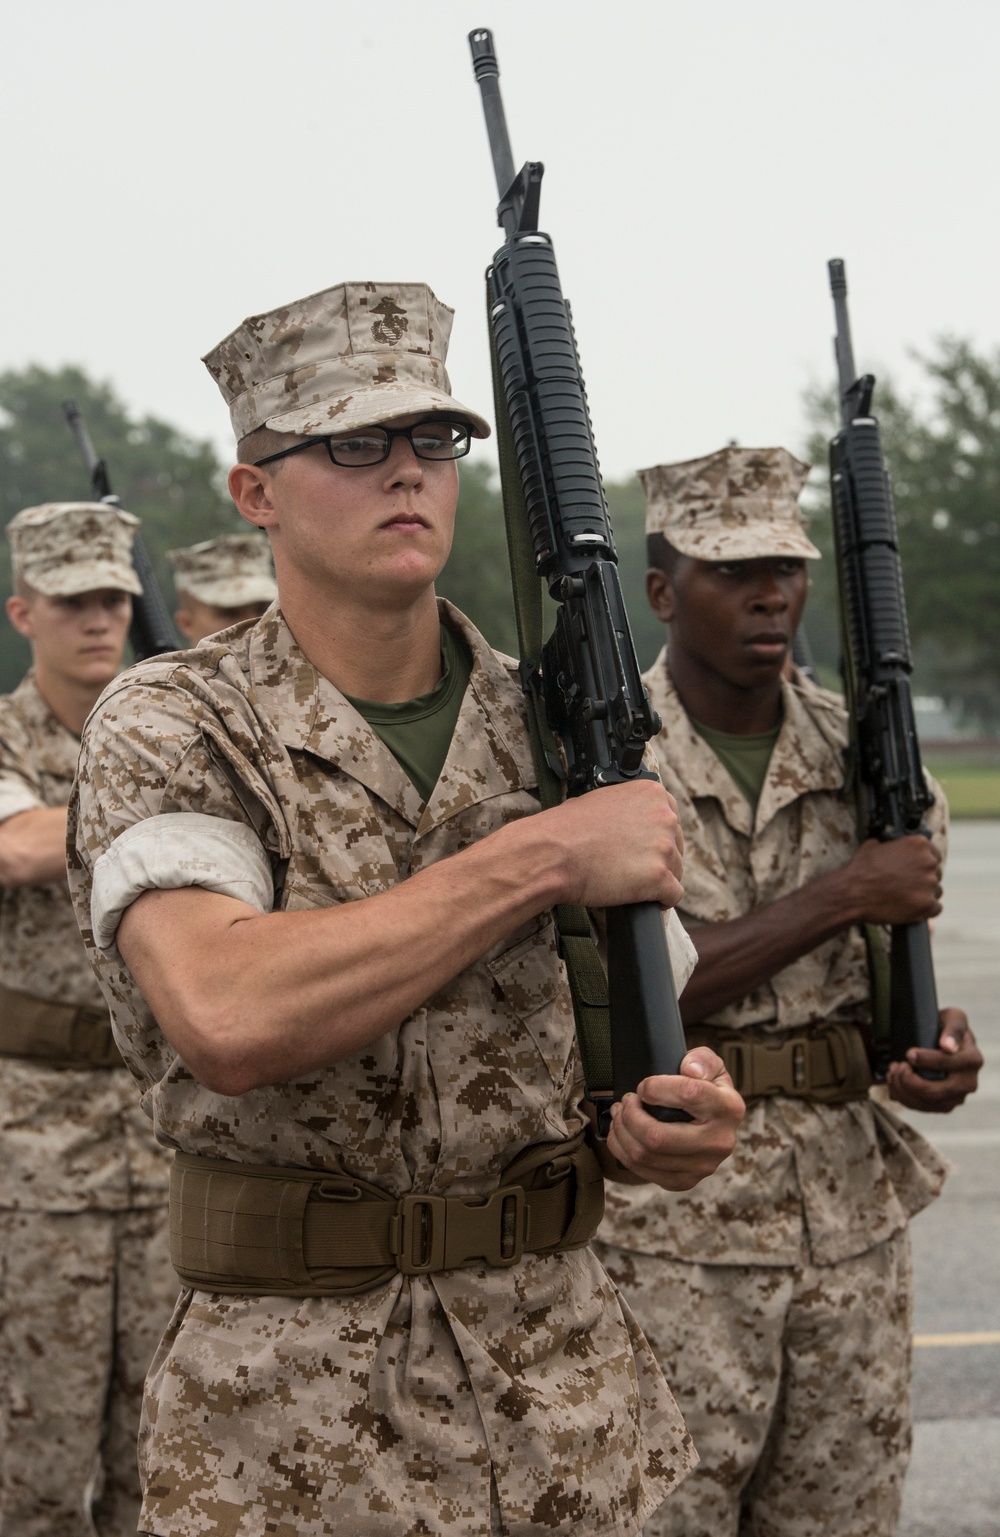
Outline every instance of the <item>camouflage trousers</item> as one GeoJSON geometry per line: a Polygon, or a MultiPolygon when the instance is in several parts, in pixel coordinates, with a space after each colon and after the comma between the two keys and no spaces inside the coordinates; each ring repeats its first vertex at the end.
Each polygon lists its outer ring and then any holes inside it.
{"type": "Polygon", "coordinates": [[[644,1527],[645,1537],[889,1537],[895,1533],[911,1439],[910,1393],[912,1282],[908,1234],[904,1232],[853,1258],[832,1265],[783,1267],[705,1265],[658,1258],[598,1243],[592,1246],[622,1291],[651,1344],[680,1407],[702,1461],[644,1527]]]}
{"type": "Polygon", "coordinates": [[[179,1289],[168,1259],[165,1207],[121,1212],[97,1211],[70,1214],[0,1210],[0,1537],[135,1537],[140,1504],[136,1449],[144,1376],[179,1289]]]}

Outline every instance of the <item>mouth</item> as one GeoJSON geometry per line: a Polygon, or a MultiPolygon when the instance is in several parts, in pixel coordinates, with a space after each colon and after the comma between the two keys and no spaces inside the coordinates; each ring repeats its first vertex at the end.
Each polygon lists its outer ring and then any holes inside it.
{"type": "Polygon", "coordinates": [[[426,529],[430,526],[425,519],[418,514],[411,512],[401,512],[386,520],[379,526],[382,530],[406,532],[414,532],[426,529]]]}
{"type": "Polygon", "coordinates": [[[774,659],[784,656],[787,651],[789,643],[787,635],[777,632],[761,632],[747,638],[744,643],[747,649],[761,658],[774,659]]]}

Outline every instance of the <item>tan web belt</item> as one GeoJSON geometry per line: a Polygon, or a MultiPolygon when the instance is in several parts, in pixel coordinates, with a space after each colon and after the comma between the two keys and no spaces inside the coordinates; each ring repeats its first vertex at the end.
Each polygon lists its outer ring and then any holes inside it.
{"type": "Polygon", "coordinates": [[[514,1266],[526,1252],[544,1253],[584,1246],[593,1237],[603,1214],[603,1181],[597,1159],[580,1134],[569,1141],[527,1149],[503,1174],[500,1188],[481,1200],[413,1193],[397,1199],[364,1180],[309,1170],[250,1165],[181,1153],[175,1156],[170,1187],[171,1261],[182,1280],[191,1287],[225,1293],[304,1296],[347,1295],[370,1290],[397,1275],[420,1276],[471,1265],[514,1266]]]}
{"type": "Polygon", "coordinates": [[[108,1011],[62,1004],[0,986],[0,1056],[33,1060],[55,1068],[119,1068],[125,1065],[114,1043],[108,1011]]]}
{"type": "Polygon", "coordinates": [[[866,1097],[873,1080],[861,1030],[850,1024],[832,1023],[813,1026],[778,1037],[752,1036],[747,1032],[700,1024],[686,1030],[689,1047],[708,1045],[721,1057],[739,1092],[747,1100],[779,1094],[828,1103],[842,1103],[866,1097]]]}

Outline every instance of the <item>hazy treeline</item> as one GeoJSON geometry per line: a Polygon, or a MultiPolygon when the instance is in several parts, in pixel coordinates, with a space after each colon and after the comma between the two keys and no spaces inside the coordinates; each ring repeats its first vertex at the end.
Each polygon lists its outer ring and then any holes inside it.
{"type": "MultiPolygon", "coordinates": [[[[874,402],[892,478],[918,689],[943,696],[970,720],[994,731],[1000,724],[1000,650],[997,639],[1000,592],[1000,350],[979,354],[965,341],[944,338],[930,356],[919,359],[924,377],[919,401],[904,399],[887,378],[878,380],[874,402]]],[[[834,666],[838,652],[832,560],[816,563],[810,600],[810,634],[821,660],[834,666]]],[[[807,456],[814,464],[826,466],[826,442],[835,419],[835,398],[811,393],[805,402],[812,429],[807,456]]],[[[813,496],[812,536],[826,555],[831,547],[828,492],[823,481],[813,496]]]]}
{"type": "MultiPolygon", "coordinates": [[[[919,404],[901,397],[890,381],[880,380],[875,401],[894,482],[919,690],[940,694],[988,727],[1000,724],[1000,652],[995,643],[997,606],[1000,601],[1000,353],[979,355],[967,343],[945,339],[922,364],[926,382],[919,404]]],[[[76,396],[124,505],[143,519],[143,532],[168,596],[172,598],[166,550],[242,526],[225,493],[224,468],[211,442],[195,440],[155,417],[132,419],[109,385],[96,383],[74,368],[52,371],[33,367],[0,376],[0,517],[5,522],[22,507],[50,500],[87,498],[88,483],[60,407],[65,396],[76,396]]],[[[454,550],[439,586],[502,650],[516,650],[499,488],[487,466],[461,465],[461,495],[454,550]]],[[[812,511],[810,534],[828,558],[815,564],[807,620],[811,644],[828,680],[835,675],[839,651],[825,468],[826,442],[836,420],[834,396],[812,393],[804,400],[807,446],[787,444],[819,466],[806,497],[812,511]]],[[[649,664],[661,643],[660,627],[648,612],[644,596],[644,498],[635,478],[607,486],[625,591],[641,662],[649,664]]],[[[0,653],[0,689],[10,689],[28,663],[24,644],[9,628],[0,653]]],[[[9,561],[5,543],[0,550],[0,591],[9,593],[9,561]]]]}

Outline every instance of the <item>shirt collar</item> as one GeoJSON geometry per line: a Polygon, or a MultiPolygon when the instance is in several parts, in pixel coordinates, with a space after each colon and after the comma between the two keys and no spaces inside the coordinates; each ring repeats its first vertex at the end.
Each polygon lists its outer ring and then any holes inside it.
{"type": "Polygon", "coordinates": [[[249,640],[249,669],[252,686],[285,747],[311,753],[361,782],[422,834],[470,805],[516,789],[532,789],[536,784],[521,692],[516,676],[464,615],[439,598],[439,615],[466,641],[472,656],[472,670],[445,765],[427,806],[388,748],[353,706],[305,657],[276,605],[255,624],[249,640]]]}
{"type": "Polygon", "coordinates": [[[39,690],[32,670],[27,673],[13,692],[20,714],[31,734],[32,765],[37,771],[71,779],[75,775],[80,746],[79,738],[58,720],[39,690]]]}
{"type": "Polygon", "coordinates": [[[660,748],[692,800],[711,797],[718,801],[729,826],[746,836],[761,832],[783,807],[810,791],[840,791],[844,783],[843,747],[846,739],[841,714],[829,706],[817,690],[782,679],[782,722],[753,821],[750,805],[708,743],[696,732],[671,680],[665,646],[645,678],[652,706],[661,716],[660,748]]]}

